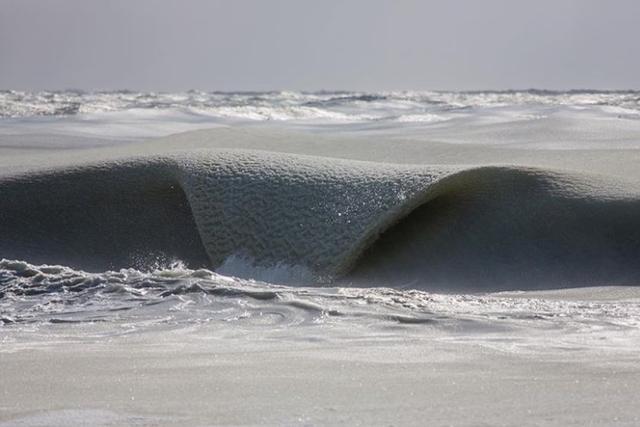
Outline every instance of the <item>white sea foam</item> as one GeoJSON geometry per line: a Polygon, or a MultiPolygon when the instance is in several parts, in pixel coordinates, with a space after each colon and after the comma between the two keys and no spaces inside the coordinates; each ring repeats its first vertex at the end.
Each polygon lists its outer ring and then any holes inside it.
{"type": "Polygon", "coordinates": [[[281,262],[268,266],[261,266],[249,257],[235,254],[226,258],[222,264],[216,268],[215,272],[224,275],[229,275],[267,282],[297,285],[295,284],[309,283],[315,281],[315,275],[306,267],[299,265],[289,265],[281,262]]]}
{"type": "Polygon", "coordinates": [[[29,329],[34,339],[34,328],[46,335],[62,324],[83,326],[92,331],[90,338],[95,339],[95,334],[109,336],[167,328],[178,329],[213,323],[241,329],[250,335],[275,336],[289,340],[304,340],[317,331],[288,329],[295,325],[315,328],[328,340],[379,333],[390,326],[418,336],[435,335],[446,341],[474,341],[481,345],[511,352],[547,352],[561,346],[580,349],[627,351],[630,345],[640,339],[640,289],[619,287],[558,291],[553,295],[530,293],[523,295],[495,294],[440,294],[379,288],[300,287],[282,286],[225,276],[206,270],[172,269],[147,272],[129,269],[99,273],[89,273],[62,266],[36,266],[20,261],[0,260],[0,279],[3,295],[0,299],[0,337],[11,337],[14,330],[29,329]],[[99,326],[104,321],[112,323],[109,327],[99,326]],[[550,347],[549,340],[553,337],[554,345],[550,347]]]}

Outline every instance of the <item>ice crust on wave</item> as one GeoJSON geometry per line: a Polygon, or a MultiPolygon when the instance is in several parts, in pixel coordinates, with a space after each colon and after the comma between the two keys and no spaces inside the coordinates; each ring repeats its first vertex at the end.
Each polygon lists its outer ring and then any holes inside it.
{"type": "Polygon", "coordinates": [[[428,167],[407,167],[243,150],[201,150],[185,153],[124,159],[58,168],[44,172],[20,174],[1,179],[0,190],[6,203],[3,210],[0,247],[6,256],[54,258],[70,248],[75,262],[91,257],[91,251],[98,251],[98,256],[161,252],[163,243],[179,252],[166,254],[202,263],[204,251],[208,256],[210,266],[219,267],[232,256],[247,257],[259,266],[287,265],[307,268],[317,276],[330,278],[346,271],[360,251],[390,222],[416,202],[416,196],[447,171],[428,167]],[[75,210],[81,205],[86,211],[75,210]]]}
{"type": "Polygon", "coordinates": [[[96,270],[140,265],[155,254],[170,259],[184,259],[190,266],[225,267],[225,273],[253,278],[254,272],[285,265],[312,274],[314,283],[338,280],[348,284],[407,286],[418,288],[502,290],[639,283],[640,269],[636,261],[640,252],[640,199],[636,184],[599,176],[513,166],[454,166],[386,164],[249,150],[206,150],[202,149],[77,162],[7,174],[0,178],[0,255],[7,258],[71,265],[96,270]],[[247,259],[254,269],[243,266],[235,271],[230,259],[247,259]]]}
{"type": "Polygon", "coordinates": [[[417,196],[450,170],[433,167],[408,167],[262,152],[230,151],[218,156],[185,158],[180,169],[182,184],[188,197],[205,247],[214,265],[220,265],[231,256],[242,255],[260,265],[272,266],[283,264],[307,268],[319,278],[331,279],[348,271],[360,253],[389,225],[408,212],[419,201],[417,196]]]}

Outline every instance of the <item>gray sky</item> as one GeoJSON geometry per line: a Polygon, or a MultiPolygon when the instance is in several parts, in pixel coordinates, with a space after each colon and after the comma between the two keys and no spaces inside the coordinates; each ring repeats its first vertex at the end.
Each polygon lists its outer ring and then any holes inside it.
{"type": "Polygon", "coordinates": [[[59,89],[66,88],[99,89],[181,90],[193,88],[206,90],[333,89],[375,90],[410,89],[452,89],[561,88],[640,89],[640,1],[634,0],[315,0],[38,0],[0,0],[0,89],[59,89]]]}

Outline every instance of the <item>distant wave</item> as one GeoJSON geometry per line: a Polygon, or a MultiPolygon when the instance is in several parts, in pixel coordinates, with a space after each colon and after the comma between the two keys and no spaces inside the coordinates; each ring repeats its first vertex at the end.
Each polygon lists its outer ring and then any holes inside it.
{"type": "Polygon", "coordinates": [[[434,115],[466,110],[470,108],[553,106],[605,106],[618,107],[636,112],[640,111],[640,91],[600,91],[588,90],[554,91],[543,90],[447,92],[439,91],[355,92],[212,92],[193,91],[172,93],[163,92],[107,91],[48,91],[32,92],[5,90],[0,92],[0,118],[21,118],[43,116],[63,116],[126,111],[139,109],[158,110],[181,110],[204,114],[214,117],[234,117],[238,119],[262,120],[266,117],[280,120],[311,119],[323,119],[335,117],[365,120],[382,120],[407,114],[416,115],[423,113],[434,115]],[[260,115],[246,115],[246,111],[261,111],[260,115]],[[277,112],[288,111],[285,115],[277,112]]]}
{"type": "Polygon", "coordinates": [[[604,177],[511,166],[414,166],[343,160],[251,150],[200,150],[159,155],[129,156],[7,174],[0,179],[0,257],[44,264],[60,264],[96,271],[141,266],[157,260],[181,260],[191,267],[222,268],[226,274],[256,279],[273,268],[294,272],[289,281],[304,280],[306,284],[334,282],[365,286],[377,285],[446,290],[490,290],[550,288],[640,283],[640,192],[636,184],[608,180],[604,177]]]}
{"type": "Polygon", "coordinates": [[[72,91],[22,92],[24,91],[0,91],[0,149],[66,149],[112,145],[213,127],[280,129],[340,136],[433,141],[447,143],[546,149],[612,149],[638,148],[640,144],[640,92],[634,91],[497,91],[450,92],[430,91],[362,92],[333,91],[313,92],[211,92],[193,91],[172,93],[121,91],[94,92],[72,91]]]}

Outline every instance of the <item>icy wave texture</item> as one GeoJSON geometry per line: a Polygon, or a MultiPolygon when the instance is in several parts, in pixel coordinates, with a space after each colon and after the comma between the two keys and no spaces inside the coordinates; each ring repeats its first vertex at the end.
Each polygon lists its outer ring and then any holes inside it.
{"type": "Polygon", "coordinates": [[[388,164],[259,151],[220,149],[133,156],[75,163],[6,174],[0,180],[0,256],[7,258],[68,265],[96,271],[147,265],[151,259],[182,260],[190,266],[220,269],[226,274],[285,282],[324,283],[336,281],[359,286],[375,285],[445,290],[500,290],[636,284],[640,282],[640,195],[636,183],[590,175],[516,166],[452,166],[388,164]],[[271,276],[275,269],[283,274],[271,276]]]}
{"type": "Polygon", "coordinates": [[[0,232],[2,253],[15,258],[33,258],[103,269],[149,254],[165,253],[167,257],[218,267],[231,257],[245,258],[257,266],[270,267],[280,265],[305,268],[317,278],[330,279],[347,271],[361,251],[385,228],[418,202],[416,197],[447,171],[438,168],[390,165],[244,150],[196,150],[187,152],[116,159],[109,161],[58,167],[51,170],[12,175],[2,179],[0,186],[4,202],[0,232]]]}
{"type": "Polygon", "coordinates": [[[0,260],[0,337],[20,341],[20,330],[32,341],[39,334],[62,339],[99,339],[111,336],[154,330],[209,328],[209,339],[220,338],[233,339],[235,333],[246,340],[248,334],[258,340],[272,339],[301,340],[381,339],[396,336],[400,329],[423,339],[427,336],[456,341],[472,342],[509,351],[550,350],[566,348],[593,350],[607,348],[630,352],[629,342],[636,341],[640,314],[640,295],[632,289],[619,288],[599,289],[586,299],[568,295],[562,298],[539,295],[506,295],[498,294],[472,295],[440,294],[384,288],[300,287],[281,286],[220,275],[208,270],[190,270],[179,264],[147,272],[131,269],[93,273],[52,265],[35,266],[22,261],[0,260]],[[60,323],[77,329],[55,329],[60,323]]]}

